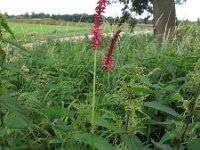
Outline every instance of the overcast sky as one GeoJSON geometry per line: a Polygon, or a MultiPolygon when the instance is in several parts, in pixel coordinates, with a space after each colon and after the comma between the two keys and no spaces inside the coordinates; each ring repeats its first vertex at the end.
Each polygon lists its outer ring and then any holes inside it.
{"type": "MultiPolygon", "coordinates": [[[[0,0],[0,11],[4,13],[5,11],[9,14],[13,14],[17,15],[18,14],[23,14],[26,12],[34,12],[38,13],[42,12],[52,14],[64,14],[83,13],[92,14],[94,13],[94,9],[98,0],[0,0]]],[[[176,8],[177,14],[178,19],[188,19],[194,21],[198,19],[196,18],[200,18],[200,0],[188,0],[187,3],[179,6],[177,4],[176,8]]],[[[120,9],[121,11],[122,6],[119,4],[114,4],[112,5],[107,7],[106,10],[105,16],[120,16],[121,14],[120,9]]]]}

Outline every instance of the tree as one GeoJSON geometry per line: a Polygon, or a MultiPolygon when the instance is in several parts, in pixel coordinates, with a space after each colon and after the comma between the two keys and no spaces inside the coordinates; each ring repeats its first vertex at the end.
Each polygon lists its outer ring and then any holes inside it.
{"type": "Polygon", "coordinates": [[[22,16],[27,19],[31,17],[30,16],[28,12],[27,12],[22,16]]]}
{"type": "MultiPolygon", "coordinates": [[[[186,1],[187,0],[118,0],[119,2],[124,4],[124,8],[122,9],[123,13],[124,14],[122,18],[126,17],[124,18],[128,19],[131,18],[131,13],[134,12],[135,12],[140,15],[144,13],[146,11],[152,14],[153,14],[153,24],[154,36],[158,44],[161,45],[164,37],[165,38],[172,39],[174,33],[176,22],[176,16],[175,5],[176,3],[180,4],[186,1]]],[[[109,1],[112,2],[114,1],[109,1]]]]}
{"type": "Polygon", "coordinates": [[[154,15],[153,24],[154,36],[159,45],[161,45],[163,38],[171,40],[173,37],[174,32],[176,24],[175,21],[176,21],[175,4],[174,0],[152,0],[153,6],[153,17],[154,15]]]}

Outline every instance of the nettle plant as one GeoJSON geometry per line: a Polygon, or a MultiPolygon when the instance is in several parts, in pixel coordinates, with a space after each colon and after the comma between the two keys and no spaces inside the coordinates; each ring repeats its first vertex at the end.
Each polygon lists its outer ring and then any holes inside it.
{"type": "MultiPolygon", "coordinates": [[[[99,0],[95,9],[95,18],[94,25],[92,29],[93,38],[92,39],[92,44],[94,52],[94,61],[93,80],[93,96],[92,101],[91,120],[91,126],[92,144],[92,149],[96,148],[95,147],[94,141],[95,123],[95,104],[96,98],[95,100],[96,90],[96,70],[97,66],[96,64],[97,58],[97,54],[100,49],[100,47],[102,43],[103,34],[102,30],[101,25],[103,19],[102,12],[103,14],[106,7],[106,4],[107,0],[99,0]]],[[[120,34],[121,30],[119,30],[113,35],[115,36],[111,39],[107,54],[105,56],[102,61],[103,64],[102,69],[106,69],[108,72],[112,73],[112,70],[111,70],[114,65],[114,56],[113,56],[115,45],[120,34]]]]}
{"type": "Polygon", "coordinates": [[[12,46],[14,46],[21,50],[25,50],[26,52],[26,49],[21,46],[16,40],[14,34],[8,24],[5,18],[1,13],[0,15],[0,79],[1,77],[0,84],[0,130],[1,132],[0,137],[0,141],[1,149],[4,149],[11,136],[9,135],[15,130],[10,130],[10,128],[23,128],[29,126],[29,121],[22,110],[19,104],[16,100],[16,97],[13,96],[16,89],[13,87],[8,88],[11,83],[9,83],[9,78],[17,78],[16,82],[18,86],[19,81],[18,78],[20,75],[20,68],[16,68],[17,63],[9,63],[7,60],[7,56],[9,52],[9,48],[6,45],[8,44],[12,46]],[[5,38],[5,34],[9,34],[12,38],[9,40],[5,38]],[[14,124],[13,121],[17,121],[14,124]]]}

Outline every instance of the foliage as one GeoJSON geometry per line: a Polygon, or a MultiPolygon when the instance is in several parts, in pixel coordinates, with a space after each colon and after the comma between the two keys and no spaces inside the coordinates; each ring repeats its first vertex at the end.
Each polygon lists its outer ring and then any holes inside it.
{"type": "MultiPolygon", "coordinates": [[[[152,2],[154,0],[110,0],[109,3],[113,3],[114,1],[114,3],[119,2],[123,4],[124,5],[124,9],[123,7],[122,11],[127,11],[129,10],[130,12],[134,12],[140,15],[144,13],[146,11],[151,14],[153,13],[152,2]]],[[[185,0],[175,0],[175,3],[177,4],[181,4],[187,1],[185,0]]]]}
{"type": "Polygon", "coordinates": [[[71,22],[84,22],[93,23],[94,21],[94,15],[89,15],[84,13],[82,14],[62,14],[64,15],[56,14],[51,14],[53,15],[42,13],[38,13],[32,12],[30,15],[27,11],[27,13],[19,15],[15,16],[17,15],[10,15],[6,14],[6,15],[9,19],[10,18],[16,19],[14,18],[23,19],[46,19],[61,20],[71,22]]]}
{"type": "MultiPolygon", "coordinates": [[[[151,35],[132,36],[124,35],[120,40],[116,47],[115,56],[116,63],[112,74],[105,73],[101,68],[101,61],[106,51],[100,52],[97,61],[97,97],[95,139],[96,137],[95,146],[98,149],[115,149],[119,150],[146,149],[187,149],[191,150],[199,148],[200,106],[199,90],[200,52],[199,45],[200,41],[199,36],[200,25],[186,25],[182,24],[173,43],[169,44],[166,40],[161,48],[157,47],[151,35]]],[[[77,43],[71,42],[57,42],[49,40],[46,44],[40,45],[34,47],[27,52],[22,51],[18,48],[9,45],[9,53],[5,53],[4,65],[1,66],[0,99],[1,120],[0,141],[1,149],[18,149],[22,150],[31,149],[80,149],[84,150],[91,149],[90,123],[91,115],[90,110],[92,93],[93,63],[92,59],[93,54],[90,40],[86,39],[77,43]]],[[[103,38],[102,50],[108,47],[109,38],[103,38]]]]}
{"type": "MultiPolygon", "coordinates": [[[[94,19],[94,15],[89,15],[84,13],[82,14],[71,14],[73,15],[68,14],[60,15],[61,14],[55,15],[56,14],[49,15],[51,14],[40,13],[38,14],[33,12],[32,14],[27,13],[19,15],[10,15],[6,13],[4,14],[8,19],[8,21],[20,22],[29,23],[46,24],[55,25],[66,24],[70,22],[77,23],[93,23],[95,18],[94,19]]],[[[104,20],[104,22],[108,22],[111,24],[115,24],[119,21],[119,17],[113,17],[111,16],[107,17],[103,16],[104,20]]],[[[148,20],[139,18],[141,19],[134,18],[134,20],[139,22],[142,23],[147,23],[148,20]]],[[[151,24],[151,21],[149,21],[148,24],[151,24]]]]}
{"type": "Polygon", "coordinates": [[[7,50],[4,48],[5,44],[10,44],[19,48],[23,50],[25,50],[22,46],[15,41],[15,37],[14,34],[8,25],[3,15],[1,13],[0,16],[0,75],[1,79],[0,84],[0,130],[0,141],[1,149],[7,148],[6,143],[11,140],[10,136],[8,135],[12,134],[12,132],[9,128],[13,128],[17,129],[21,128],[30,127],[32,126],[31,120],[30,120],[25,116],[21,110],[19,105],[10,94],[9,91],[15,90],[11,83],[9,81],[9,76],[13,74],[19,74],[18,72],[14,72],[17,70],[13,70],[11,69],[15,66],[8,65],[6,61],[7,50]],[[4,32],[7,32],[12,36],[13,40],[6,40],[4,37],[4,32]],[[10,73],[8,72],[11,71],[10,73]]]}
{"type": "MultiPolygon", "coordinates": [[[[163,9],[161,8],[157,8],[158,6],[153,3],[157,1],[155,0],[108,0],[108,4],[114,3],[118,3],[123,4],[123,8],[121,9],[122,13],[122,18],[121,16],[118,22],[120,26],[123,22],[128,22],[132,30],[140,20],[135,19],[133,13],[133,12],[137,15],[141,15],[145,13],[147,14],[143,21],[145,23],[151,22],[148,20],[150,19],[152,14],[154,15],[153,18],[152,23],[154,24],[154,28],[155,26],[159,26],[161,25],[160,23],[164,17],[159,17],[165,15],[163,11],[159,12],[156,11],[161,10],[163,9]],[[155,15],[155,12],[160,13],[162,13],[161,14],[155,15]],[[160,21],[155,21],[155,20],[159,20],[160,21]]],[[[186,0],[172,0],[172,2],[174,1],[174,4],[181,4],[185,2],[186,2],[186,0]]],[[[164,6],[162,7],[168,10],[171,11],[171,6],[164,6]]],[[[165,27],[161,27],[164,29],[162,32],[157,34],[163,34],[165,31],[166,30],[165,27]]],[[[166,21],[161,24],[167,24],[167,22],[170,22],[170,19],[167,19],[166,21]]],[[[175,12],[174,14],[174,18],[173,22],[175,22],[175,12]]],[[[166,27],[171,28],[170,26],[168,27],[168,26],[166,27]]],[[[164,5],[166,5],[165,3],[164,5]]]]}

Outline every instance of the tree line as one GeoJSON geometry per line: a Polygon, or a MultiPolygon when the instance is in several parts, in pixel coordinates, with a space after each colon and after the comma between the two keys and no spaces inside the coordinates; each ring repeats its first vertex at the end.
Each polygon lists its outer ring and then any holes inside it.
{"type": "MultiPolygon", "coordinates": [[[[43,19],[47,19],[62,20],[72,22],[82,22],[93,23],[94,21],[95,16],[94,15],[86,14],[87,13],[79,14],[62,14],[64,15],[58,14],[48,14],[41,12],[43,13],[38,13],[32,12],[30,13],[26,12],[26,13],[19,15],[10,15],[6,13],[4,13],[4,17],[5,16],[10,19],[38,19],[36,18],[43,19]]],[[[121,22],[122,17],[110,17],[112,16],[106,17],[104,16],[103,20],[104,22],[106,21],[110,23],[111,24],[115,24],[121,22]]],[[[134,19],[130,21],[132,21],[136,23],[152,24],[152,20],[140,18],[139,19],[135,18],[134,19]]]]}
{"type": "Polygon", "coordinates": [[[34,12],[30,13],[27,12],[27,13],[19,15],[12,15],[4,14],[8,17],[6,18],[17,19],[15,18],[24,19],[34,19],[38,18],[42,19],[49,18],[47,19],[61,20],[75,22],[87,22],[92,23],[94,20],[94,15],[82,14],[62,14],[64,15],[59,14],[37,13],[34,12]]]}

